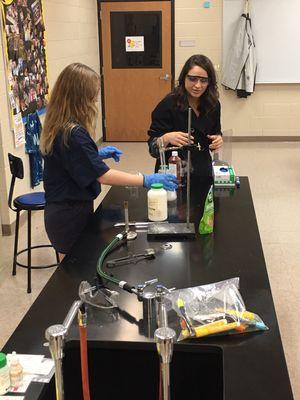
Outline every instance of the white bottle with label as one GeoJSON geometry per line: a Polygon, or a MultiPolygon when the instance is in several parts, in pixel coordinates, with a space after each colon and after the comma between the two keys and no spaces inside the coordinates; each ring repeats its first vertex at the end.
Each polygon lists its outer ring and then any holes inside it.
{"type": "Polygon", "coordinates": [[[10,367],[9,371],[10,379],[10,383],[11,387],[20,387],[23,381],[23,368],[20,363],[15,351],[13,351],[12,354],[10,361],[10,367]]]}
{"type": "Polygon", "coordinates": [[[0,395],[3,395],[8,392],[8,391],[10,387],[9,368],[7,364],[7,359],[5,354],[4,353],[0,353],[0,395]]]}
{"type": "Polygon", "coordinates": [[[163,184],[159,183],[151,183],[151,188],[148,192],[147,196],[148,200],[148,219],[155,222],[162,221],[166,220],[168,216],[167,199],[167,191],[163,188],[163,184]]]}

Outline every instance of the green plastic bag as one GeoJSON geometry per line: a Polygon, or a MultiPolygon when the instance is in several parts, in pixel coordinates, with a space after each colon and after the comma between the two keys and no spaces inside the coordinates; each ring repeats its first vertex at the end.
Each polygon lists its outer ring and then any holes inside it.
{"type": "Polygon", "coordinates": [[[214,220],[214,209],[213,190],[213,186],[211,186],[208,192],[205,202],[203,215],[200,221],[198,230],[200,234],[209,234],[213,232],[214,220]]]}

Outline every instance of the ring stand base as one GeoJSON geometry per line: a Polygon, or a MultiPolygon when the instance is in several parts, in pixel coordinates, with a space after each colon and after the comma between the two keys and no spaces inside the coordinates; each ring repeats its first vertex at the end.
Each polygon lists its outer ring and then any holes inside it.
{"type": "Polygon", "coordinates": [[[169,239],[174,238],[195,239],[195,230],[194,223],[189,223],[189,229],[186,223],[161,223],[157,222],[159,223],[154,223],[148,226],[147,237],[149,239],[158,239],[162,238],[169,239]]]}

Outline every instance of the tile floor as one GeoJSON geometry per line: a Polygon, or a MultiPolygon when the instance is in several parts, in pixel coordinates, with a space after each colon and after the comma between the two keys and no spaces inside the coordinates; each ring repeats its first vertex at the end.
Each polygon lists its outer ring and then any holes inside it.
{"type": "MultiPolygon", "coordinates": [[[[249,177],[270,281],[291,381],[295,400],[300,400],[300,315],[299,311],[300,297],[300,275],[299,271],[300,259],[300,142],[276,143],[233,143],[232,150],[232,163],[238,175],[249,177]]],[[[16,277],[11,277],[11,265],[13,250],[13,237],[0,237],[0,294],[1,302],[0,325],[0,349],[7,340],[42,289],[55,269],[42,270],[33,272],[33,290],[31,294],[26,294],[26,274],[24,270],[19,269],[16,277]]],[[[117,168],[133,172],[138,170],[148,174],[153,170],[154,160],[148,156],[146,143],[112,143],[124,151],[122,159],[117,168]]],[[[34,240],[39,243],[47,241],[43,228],[43,214],[38,212],[33,216],[34,240]]],[[[50,250],[42,253],[37,252],[33,258],[37,264],[42,257],[44,261],[55,261],[54,252],[50,250]]],[[[26,241],[26,229],[22,226],[21,243],[26,241]]],[[[101,198],[96,201],[96,207],[110,187],[105,187],[101,198]]]]}

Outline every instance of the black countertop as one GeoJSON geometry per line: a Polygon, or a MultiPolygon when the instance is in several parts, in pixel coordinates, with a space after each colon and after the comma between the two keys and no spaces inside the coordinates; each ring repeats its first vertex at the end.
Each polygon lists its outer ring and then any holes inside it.
{"type": "MultiPolygon", "coordinates": [[[[270,329],[265,332],[261,332],[209,338],[182,342],[176,346],[204,347],[213,346],[221,348],[223,353],[224,389],[224,398],[228,400],[253,399],[288,400],[293,399],[266,268],[249,185],[247,178],[241,178],[241,189],[225,190],[216,192],[215,205],[215,226],[213,235],[198,236],[195,241],[168,241],[173,246],[171,250],[162,250],[159,246],[167,241],[159,241],[148,242],[146,231],[139,231],[137,239],[118,248],[109,258],[123,257],[127,252],[138,253],[149,247],[156,249],[158,253],[155,260],[139,262],[135,265],[119,267],[112,271],[119,279],[123,279],[134,285],[156,277],[167,287],[181,288],[206,284],[236,277],[240,277],[240,290],[247,309],[258,314],[270,329]]],[[[5,353],[14,350],[20,353],[44,354],[49,356],[48,349],[43,346],[45,329],[49,326],[63,321],[73,301],[78,298],[78,286],[83,279],[92,283],[95,276],[96,263],[101,251],[119,230],[111,225],[124,219],[123,200],[129,200],[129,210],[130,220],[141,221],[146,220],[146,191],[142,188],[112,188],[96,212],[94,217],[63,266],[58,268],[19,325],[4,348],[5,353]]],[[[127,347],[145,346],[153,342],[142,322],[142,306],[133,294],[122,292],[119,299],[120,311],[115,319],[107,312],[91,311],[88,330],[89,340],[95,345],[106,347],[127,347]]],[[[191,219],[198,222],[205,194],[196,195],[194,189],[192,199],[191,219]]],[[[185,216],[184,199],[179,198],[176,209],[171,210],[170,220],[183,220],[185,216]]],[[[73,326],[68,336],[70,342],[78,339],[77,330],[73,326]]]]}

